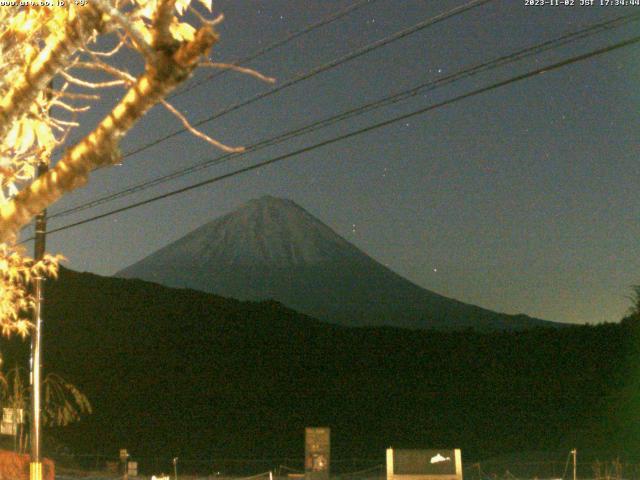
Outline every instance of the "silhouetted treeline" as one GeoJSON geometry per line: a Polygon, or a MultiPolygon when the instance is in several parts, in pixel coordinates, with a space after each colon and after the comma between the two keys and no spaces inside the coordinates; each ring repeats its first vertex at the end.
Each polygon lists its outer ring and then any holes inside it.
{"type": "MultiPolygon", "coordinates": [[[[47,432],[77,453],[111,453],[124,446],[135,455],[212,455],[220,457],[259,456],[303,456],[303,427],[323,424],[331,427],[333,458],[382,456],[385,447],[461,447],[467,460],[486,458],[512,452],[539,450],[565,452],[576,446],[583,454],[607,458],[636,456],[640,446],[640,359],[639,320],[631,316],[621,323],[499,333],[414,331],[389,328],[345,328],[323,323],[292,311],[275,302],[241,302],[189,290],[177,290],[135,280],[114,279],[63,271],[59,282],[48,281],[44,341],[44,368],[61,374],[80,387],[91,398],[95,413],[75,426],[47,432]]],[[[15,344],[5,347],[6,356],[17,359],[15,344]]]]}

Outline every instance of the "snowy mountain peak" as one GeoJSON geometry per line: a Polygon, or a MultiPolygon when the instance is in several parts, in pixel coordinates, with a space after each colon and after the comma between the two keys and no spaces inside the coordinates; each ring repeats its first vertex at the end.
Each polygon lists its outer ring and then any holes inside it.
{"type": "Polygon", "coordinates": [[[301,210],[305,210],[292,200],[286,198],[271,196],[273,195],[265,195],[259,198],[249,200],[244,206],[256,206],[260,208],[270,207],[287,208],[295,208],[301,210]]]}
{"type": "Polygon", "coordinates": [[[251,200],[236,210],[206,224],[147,258],[159,257],[163,258],[163,263],[179,263],[183,261],[191,264],[196,258],[213,269],[222,266],[267,266],[283,268],[292,266],[313,265],[341,257],[361,254],[358,250],[301,207],[291,200],[268,196],[251,200]]]}

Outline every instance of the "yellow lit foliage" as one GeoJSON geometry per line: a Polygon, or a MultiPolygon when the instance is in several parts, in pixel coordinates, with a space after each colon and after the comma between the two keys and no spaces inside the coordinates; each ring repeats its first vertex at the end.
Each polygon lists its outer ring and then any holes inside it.
{"type": "Polygon", "coordinates": [[[41,261],[36,262],[23,254],[22,249],[18,248],[11,248],[5,245],[0,245],[0,329],[5,336],[15,332],[23,336],[28,335],[30,323],[24,317],[31,309],[33,305],[33,298],[28,292],[28,288],[33,278],[38,277],[57,276],[57,265],[61,257],[57,256],[45,255],[41,261]]]}
{"type": "MultiPolygon", "coordinates": [[[[218,38],[213,29],[219,19],[210,20],[211,0],[197,0],[197,7],[187,0],[68,0],[61,6],[25,6],[0,8],[0,331],[6,335],[13,333],[27,334],[30,327],[29,317],[33,304],[29,286],[34,277],[56,275],[59,257],[48,255],[37,263],[16,246],[20,230],[36,215],[67,193],[86,183],[90,171],[121,162],[119,143],[135,123],[154,105],[161,103],[198,137],[222,148],[228,148],[191,127],[186,118],[164,100],[168,93],[190,76],[218,38]],[[99,97],[100,90],[113,87],[124,89],[121,99],[113,108],[85,137],[75,144],[68,144],[69,132],[78,126],[82,115],[99,97]],[[136,78],[118,66],[118,56],[125,50],[136,52],[144,66],[143,73],[136,78]],[[66,151],[48,173],[35,179],[39,163],[49,163],[52,153],[63,145],[66,151]],[[110,50],[100,50],[110,44],[110,50]]],[[[41,4],[40,0],[26,0],[29,5],[41,4]]]]}

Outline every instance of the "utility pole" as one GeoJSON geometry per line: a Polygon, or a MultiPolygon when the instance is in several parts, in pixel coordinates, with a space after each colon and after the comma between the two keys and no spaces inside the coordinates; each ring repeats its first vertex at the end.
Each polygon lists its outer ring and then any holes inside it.
{"type": "MultiPolygon", "coordinates": [[[[35,329],[32,335],[31,350],[31,422],[30,434],[31,446],[30,480],[42,480],[43,476],[41,456],[41,339],[42,321],[42,305],[44,297],[43,286],[44,279],[38,274],[34,279],[34,297],[33,322],[35,329]]],[[[47,213],[46,209],[36,216],[35,223],[34,261],[37,262],[43,259],[46,246],[46,227],[47,213]]],[[[37,173],[38,178],[48,172],[48,159],[42,159],[38,166],[37,173]]],[[[48,84],[49,91],[46,96],[50,100],[52,96],[53,79],[48,84]]]]}
{"type": "Polygon", "coordinates": [[[573,457],[573,480],[576,480],[577,476],[577,449],[574,448],[571,452],[573,457]]]}
{"type": "MultiPolygon", "coordinates": [[[[42,480],[42,467],[40,446],[41,434],[41,341],[42,319],[42,305],[44,297],[43,288],[44,279],[39,275],[34,278],[34,297],[35,301],[33,319],[35,330],[32,335],[31,352],[31,427],[30,431],[31,447],[30,480],[42,480]]],[[[44,257],[46,238],[46,209],[36,216],[35,228],[34,261],[40,261],[44,257]]],[[[38,176],[45,174],[48,170],[48,165],[43,162],[38,167],[38,176]]]]}

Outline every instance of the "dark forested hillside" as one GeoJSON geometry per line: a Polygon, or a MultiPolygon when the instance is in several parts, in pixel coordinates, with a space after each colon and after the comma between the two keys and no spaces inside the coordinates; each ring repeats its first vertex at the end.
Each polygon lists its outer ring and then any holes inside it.
{"type": "MultiPolygon", "coordinates": [[[[136,455],[302,456],[302,428],[313,424],[333,427],[333,458],[379,456],[388,445],[412,447],[454,446],[463,448],[467,459],[520,451],[578,448],[606,455],[634,453],[639,446],[637,432],[638,351],[634,323],[497,333],[416,331],[388,328],[346,328],[324,323],[296,313],[275,302],[241,302],[195,291],[172,289],[140,281],[109,278],[63,270],[60,281],[48,281],[44,342],[44,369],[63,374],[85,391],[94,404],[95,414],[73,427],[48,432],[80,453],[113,452],[124,446],[136,455]]],[[[5,344],[4,351],[10,362],[16,345],[5,344]]]]}

